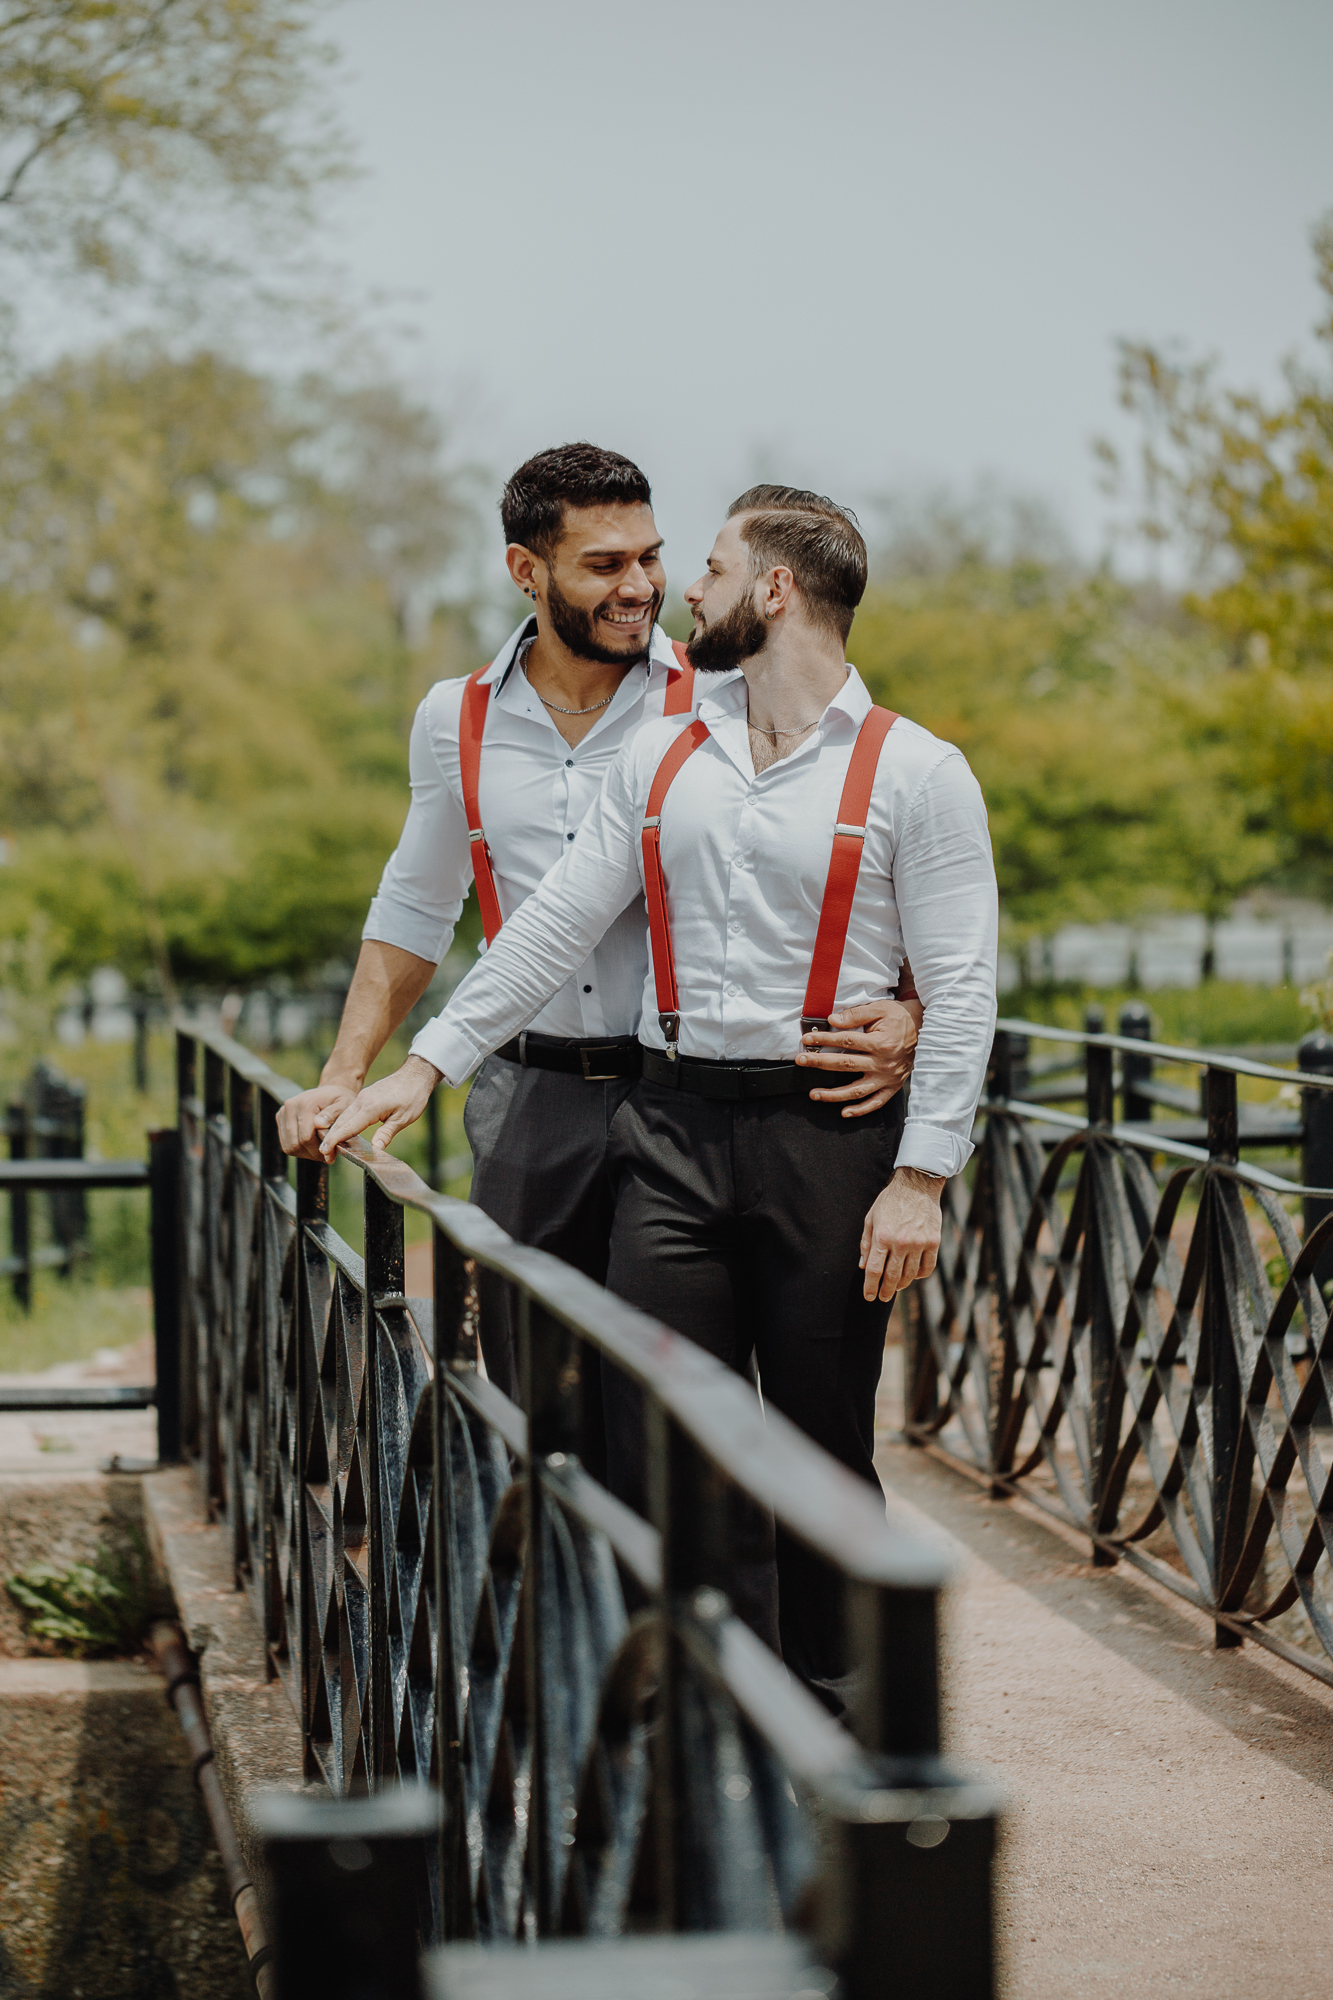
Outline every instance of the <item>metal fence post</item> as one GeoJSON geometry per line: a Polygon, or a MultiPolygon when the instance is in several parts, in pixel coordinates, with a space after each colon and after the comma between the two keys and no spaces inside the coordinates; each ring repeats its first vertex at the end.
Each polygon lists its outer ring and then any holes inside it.
{"type": "Polygon", "coordinates": [[[848,1585],[848,1632],[860,1690],[851,1720],[858,1738],[880,1767],[884,1789],[852,1799],[832,1824],[826,1891],[832,1907],[822,1924],[846,2000],[889,2000],[902,1993],[929,1993],[937,2000],[989,2000],[995,1981],[992,1880],[999,1802],[986,1788],[960,1780],[939,1758],[938,1587],[923,1581],[921,1587],[848,1585]]]}
{"type": "Polygon", "coordinates": [[[728,1496],[724,1477],[654,1398],[645,1398],[650,1514],[662,1537],[662,1642],[653,1798],[658,1927],[675,1931],[707,1927],[698,1921],[697,1907],[708,1886],[695,1880],[696,1849],[690,1827],[690,1775],[687,1765],[688,1662],[678,1626],[693,1615],[696,1600],[706,1620],[715,1622],[726,1605],[725,1591],[730,1582],[728,1558],[728,1496]]]}
{"type": "Polygon", "coordinates": [[[179,1306],[181,1333],[181,1401],[182,1449],[195,1457],[202,1451],[201,1436],[197,1344],[199,1340],[190,1253],[191,1224],[187,1175],[194,1174],[186,1156],[196,1115],[198,1047],[193,1035],[178,1028],[175,1041],[175,1074],[176,1082],[180,1216],[179,1281],[179,1306]]]}
{"type": "Polygon", "coordinates": [[[373,1786],[392,1773],[391,1695],[385,1562],[391,1563],[395,1523],[384,1520],[382,1454],[385,1444],[385,1417],[381,1397],[381,1344],[378,1305],[386,1296],[402,1299],[405,1273],[403,1212],[367,1174],[364,1184],[364,1236],[366,1291],[365,1366],[365,1457],[369,1489],[366,1498],[366,1528],[369,1586],[370,1648],[367,1697],[369,1714],[370,1782],[373,1786]]]}
{"type": "Polygon", "coordinates": [[[1109,1048],[1087,1044],[1086,1049],[1086,1114],[1089,1125],[1107,1128],[1114,1122],[1114,1052],[1109,1048]]]}
{"type": "Polygon", "coordinates": [[[182,1457],[181,1226],[181,1140],[178,1128],[168,1128],[149,1132],[150,1218],[158,1447],[159,1464],[177,1464],[182,1457]]]}
{"type": "MultiPolygon", "coordinates": [[[[1241,1553],[1248,1509],[1247,1455],[1242,1451],[1246,1437],[1242,1385],[1232,1329],[1219,1207],[1233,1188],[1210,1176],[1205,1188],[1200,1220],[1207,1229],[1201,1330],[1207,1357],[1205,1380],[1211,1385],[1212,1481],[1214,1597],[1216,1602],[1241,1553]]],[[[1233,1073],[1209,1065],[1204,1077],[1210,1161],[1231,1164],[1238,1159],[1237,1079],[1233,1073]]],[[[1241,1636],[1226,1626],[1215,1624],[1215,1644],[1220,1650],[1241,1645],[1241,1636]]]]}
{"type": "MultiPolygon", "coordinates": [[[[24,1312],[31,1311],[31,1238],[29,1196],[26,1189],[15,1186],[10,1190],[10,1231],[12,1266],[11,1285],[15,1301],[24,1312]]],[[[26,1105],[17,1099],[9,1105],[9,1153],[11,1160],[25,1160],[28,1156],[28,1121],[26,1105]]]]}
{"type": "MultiPolygon", "coordinates": [[[[1302,1091],[1302,1112],[1301,1179],[1306,1186],[1333,1188],[1333,1090],[1307,1088],[1302,1091]]],[[[1311,1073],[1333,1075],[1333,1037],[1322,1031],[1305,1036],[1298,1049],[1298,1067],[1311,1073]]],[[[1333,1200],[1307,1196],[1302,1200],[1304,1233],[1307,1240],[1312,1230],[1333,1208],[1333,1200]]],[[[1333,1242],[1321,1255],[1315,1270],[1315,1279],[1322,1292],[1333,1279],[1333,1242]]]]}
{"type": "Polygon", "coordinates": [[[437,1629],[436,1680],[436,1758],[444,1807],[439,1834],[440,1935],[445,1942],[472,1934],[469,1857],[464,1802],[460,1665],[455,1653],[456,1620],[451,1559],[455,1534],[453,1477],[454,1417],[447,1385],[451,1371],[476,1368],[475,1289],[468,1263],[437,1224],[432,1229],[433,1319],[434,1340],[432,1533],[437,1629]]]}
{"type": "MultiPolygon", "coordinates": [[[[1123,1118],[1125,1122],[1146,1122],[1151,1120],[1153,1109],[1152,1101],[1140,1093],[1134,1086],[1151,1080],[1153,1072],[1153,1058],[1149,1055],[1126,1052],[1122,1052],[1123,1118]]],[[[1122,1037],[1146,1041],[1151,1040],[1151,1017],[1148,1007],[1141,1002],[1129,1002],[1122,1008],[1119,1018],[1119,1032],[1122,1037]]]]}
{"type": "Polygon", "coordinates": [[[560,1630],[550,1525],[541,1476],[547,1468],[556,1473],[581,1449],[583,1345],[569,1327],[519,1294],[518,1313],[522,1395],[528,1418],[528,1460],[526,1478],[526,1564],[525,1677],[528,1727],[531,1734],[531,1802],[529,1812],[529,1866],[538,1935],[552,1935],[560,1930],[555,1857],[566,1828],[565,1808],[575,1803],[563,1793],[555,1766],[551,1705],[561,1697],[556,1687],[568,1664],[550,1649],[560,1630]]]}
{"type": "Polygon", "coordinates": [[[292,1506],[297,1510],[301,1583],[297,1673],[299,1690],[304,1771],[309,1780],[323,1776],[310,1742],[320,1673],[323,1636],[316,1619],[310,1541],[310,1522],[306,1495],[310,1438],[321,1393],[312,1341],[313,1318],[306,1237],[306,1226],[328,1224],[328,1166],[322,1161],[297,1159],[296,1285],[294,1309],[298,1319],[296,1366],[296,1400],[299,1422],[292,1467],[292,1506]]]}

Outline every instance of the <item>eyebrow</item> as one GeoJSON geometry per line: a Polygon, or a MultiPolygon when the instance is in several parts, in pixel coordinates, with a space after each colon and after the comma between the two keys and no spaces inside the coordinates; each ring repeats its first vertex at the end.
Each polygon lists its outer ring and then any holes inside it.
{"type": "MultiPolygon", "coordinates": [[[[580,560],[603,559],[609,557],[622,557],[631,556],[633,552],[622,549],[604,548],[595,548],[581,552],[580,560]]],[[[644,560],[660,552],[664,544],[663,537],[643,551],[633,559],[644,560]]]]}

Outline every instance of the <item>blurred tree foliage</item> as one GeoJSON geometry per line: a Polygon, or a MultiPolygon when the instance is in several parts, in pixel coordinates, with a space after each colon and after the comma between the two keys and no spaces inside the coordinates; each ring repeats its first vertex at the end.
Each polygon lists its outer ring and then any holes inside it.
{"type": "MultiPolygon", "coordinates": [[[[1246,798],[1262,800],[1262,821],[1285,871],[1333,897],[1333,219],[1330,215],[1313,232],[1316,273],[1326,304],[1316,330],[1322,353],[1313,367],[1291,359],[1284,369],[1284,392],[1272,399],[1219,387],[1215,363],[1181,360],[1148,345],[1127,345],[1122,352],[1122,401],[1142,423],[1140,533],[1157,542],[1173,539],[1187,551],[1199,581],[1185,603],[1224,649],[1226,669],[1199,690],[1188,716],[1246,798]]],[[[1124,475],[1113,451],[1102,447],[1114,482],[1124,475]]]]}
{"type": "Polygon", "coordinates": [[[319,186],[343,171],[347,150],[319,86],[332,54],[315,36],[316,0],[0,0],[0,258],[24,278],[86,281],[174,301],[198,294],[202,281],[226,273],[254,290],[253,252],[260,244],[280,245],[289,262],[319,186]]]}
{"type": "Polygon", "coordinates": [[[1005,919],[1017,939],[1047,933],[1068,921],[1124,920],[1174,906],[1201,909],[1214,918],[1275,865],[1276,845],[1258,822],[1259,804],[1236,792],[1229,741],[1211,709],[1219,668],[1214,647],[1144,614],[1131,593],[1105,577],[1083,578],[1027,560],[998,568],[987,548],[951,567],[915,560],[914,571],[873,584],[856,619],[848,650],[879,700],[906,713],[965,751],[986,795],[1005,919]]]}
{"type": "Polygon", "coordinates": [[[341,389],[314,377],[287,388],[207,352],[179,359],[143,341],[64,361],[25,382],[0,405],[0,818],[13,850],[0,875],[0,935],[23,936],[39,919],[54,974],[77,975],[108,961],[160,983],[239,981],[306,972],[351,947],[404,813],[407,733],[416,699],[433,678],[469,665],[467,618],[442,611],[446,573],[465,545],[472,517],[464,484],[444,472],[439,422],[390,387],[341,389]]]}

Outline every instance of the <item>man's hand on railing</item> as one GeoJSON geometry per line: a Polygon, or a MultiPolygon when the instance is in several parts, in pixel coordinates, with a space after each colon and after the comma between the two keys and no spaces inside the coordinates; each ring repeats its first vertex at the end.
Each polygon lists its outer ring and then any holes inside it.
{"type": "Polygon", "coordinates": [[[362,1089],[325,1133],[320,1143],[320,1155],[330,1161],[339,1145],[374,1124],[379,1124],[372,1143],[376,1150],[385,1150],[391,1139],[422,1115],[436,1086],[441,1080],[441,1072],[421,1057],[409,1055],[401,1067],[387,1077],[362,1089]]]}
{"type": "Polygon", "coordinates": [[[829,1071],[864,1072],[858,1079],[839,1088],[813,1088],[810,1095],[813,1100],[844,1103],[843,1118],[861,1117],[889,1102],[910,1075],[923,1014],[922,1003],[914,996],[903,1000],[889,998],[838,1011],[830,1016],[830,1031],[812,1031],[803,1036],[796,1062],[829,1071]]]}
{"type": "Polygon", "coordinates": [[[908,1166],[897,1170],[866,1216],[861,1244],[860,1267],[865,1273],[863,1291],[866,1300],[891,1300],[898,1291],[935,1270],[941,1234],[941,1198],[945,1180],[908,1166]]]}
{"type": "Polygon", "coordinates": [[[277,1116],[277,1127],[281,1146],[287,1156],[316,1160],[322,1159],[320,1147],[323,1134],[339,1115],[354,1102],[358,1092],[355,1084],[321,1083],[282,1104],[277,1116]]]}

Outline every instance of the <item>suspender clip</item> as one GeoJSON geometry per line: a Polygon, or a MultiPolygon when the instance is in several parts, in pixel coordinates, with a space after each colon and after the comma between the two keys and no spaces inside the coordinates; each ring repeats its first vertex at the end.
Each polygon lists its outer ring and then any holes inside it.
{"type": "Polygon", "coordinates": [[[677,1059],[680,1028],[679,1012],[660,1012],[659,1023],[665,1039],[667,1058],[673,1061],[677,1059]]]}
{"type": "Polygon", "coordinates": [[[802,1035],[813,1032],[830,1032],[830,1021],[826,1018],[819,1018],[803,1016],[801,1022],[801,1031],[802,1035]]]}

